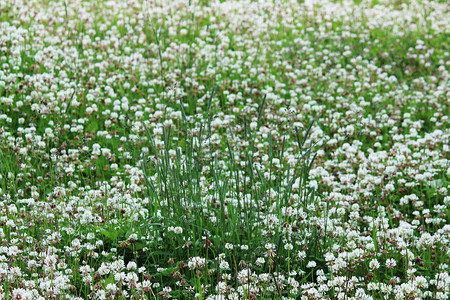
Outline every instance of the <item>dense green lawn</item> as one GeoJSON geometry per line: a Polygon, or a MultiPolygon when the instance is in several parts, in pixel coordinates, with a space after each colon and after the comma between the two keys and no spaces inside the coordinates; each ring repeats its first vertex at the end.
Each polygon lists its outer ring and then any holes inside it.
{"type": "Polygon", "coordinates": [[[0,299],[423,299],[448,299],[450,295],[450,140],[449,117],[450,16],[446,1],[268,1],[212,1],[162,0],[128,1],[35,1],[0,1],[0,299]]]}

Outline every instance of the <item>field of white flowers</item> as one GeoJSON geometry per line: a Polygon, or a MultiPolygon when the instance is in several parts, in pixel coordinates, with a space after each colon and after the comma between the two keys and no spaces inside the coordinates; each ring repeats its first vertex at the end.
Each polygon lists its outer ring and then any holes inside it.
{"type": "Polygon", "coordinates": [[[450,13],[447,1],[409,0],[241,0],[91,0],[0,0],[0,299],[251,299],[450,299],[450,83],[450,13]]]}

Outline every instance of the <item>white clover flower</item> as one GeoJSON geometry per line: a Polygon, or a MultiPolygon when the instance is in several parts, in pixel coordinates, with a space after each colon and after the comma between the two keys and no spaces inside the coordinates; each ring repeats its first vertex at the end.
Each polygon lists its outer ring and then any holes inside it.
{"type": "Polygon", "coordinates": [[[304,260],[302,259],[306,258],[306,252],[304,251],[298,251],[297,256],[300,260],[304,260]]]}
{"type": "Polygon", "coordinates": [[[380,265],[377,259],[372,259],[369,263],[369,265],[370,269],[375,270],[379,268],[380,266],[380,265]]]}
{"type": "Polygon", "coordinates": [[[107,287],[105,288],[107,291],[114,292],[118,291],[120,289],[116,286],[117,285],[113,283],[109,283],[105,286],[107,287]]]}
{"type": "Polygon", "coordinates": [[[284,249],[289,251],[293,249],[293,245],[290,243],[288,243],[284,245],[284,249]]]}
{"type": "Polygon", "coordinates": [[[386,188],[384,189],[390,192],[393,192],[395,189],[395,187],[393,183],[389,183],[387,184],[386,184],[384,188],[386,188]]]}
{"type": "Polygon", "coordinates": [[[390,258],[386,260],[386,267],[390,269],[393,269],[397,264],[395,260],[396,259],[390,258]]]}
{"type": "Polygon", "coordinates": [[[256,265],[261,266],[265,263],[265,259],[264,257],[261,257],[257,258],[257,259],[255,263],[256,265]]]}
{"type": "Polygon", "coordinates": [[[137,266],[136,262],[132,261],[130,261],[127,265],[127,270],[134,270],[138,267],[137,266]]]}
{"type": "Polygon", "coordinates": [[[227,262],[223,260],[224,261],[220,262],[219,267],[221,270],[227,270],[229,269],[229,265],[228,262],[227,262]]]}
{"type": "Polygon", "coordinates": [[[275,245],[271,243],[267,243],[266,245],[265,243],[265,247],[268,251],[269,250],[275,249],[275,245]]]}
{"type": "Polygon", "coordinates": [[[232,251],[234,247],[233,244],[229,243],[226,243],[225,246],[225,248],[231,251],[231,249],[232,251]]]}

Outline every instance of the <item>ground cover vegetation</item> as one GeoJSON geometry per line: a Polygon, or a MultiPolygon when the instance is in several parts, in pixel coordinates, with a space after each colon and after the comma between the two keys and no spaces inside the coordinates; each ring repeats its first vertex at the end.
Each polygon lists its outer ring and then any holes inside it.
{"type": "Polygon", "coordinates": [[[0,0],[0,299],[450,299],[449,93],[449,11],[446,1],[328,0],[219,1],[171,0],[90,1],[0,0]]]}

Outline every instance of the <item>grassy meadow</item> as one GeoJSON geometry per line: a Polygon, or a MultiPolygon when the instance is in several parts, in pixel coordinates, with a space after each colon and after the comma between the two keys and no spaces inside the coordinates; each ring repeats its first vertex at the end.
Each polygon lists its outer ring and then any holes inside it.
{"type": "Polygon", "coordinates": [[[0,299],[24,300],[45,299],[199,299],[203,300],[310,299],[368,300],[385,299],[450,299],[450,53],[450,11],[447,1],[391,0],[210,0],[0,0],[0,299]]]}

